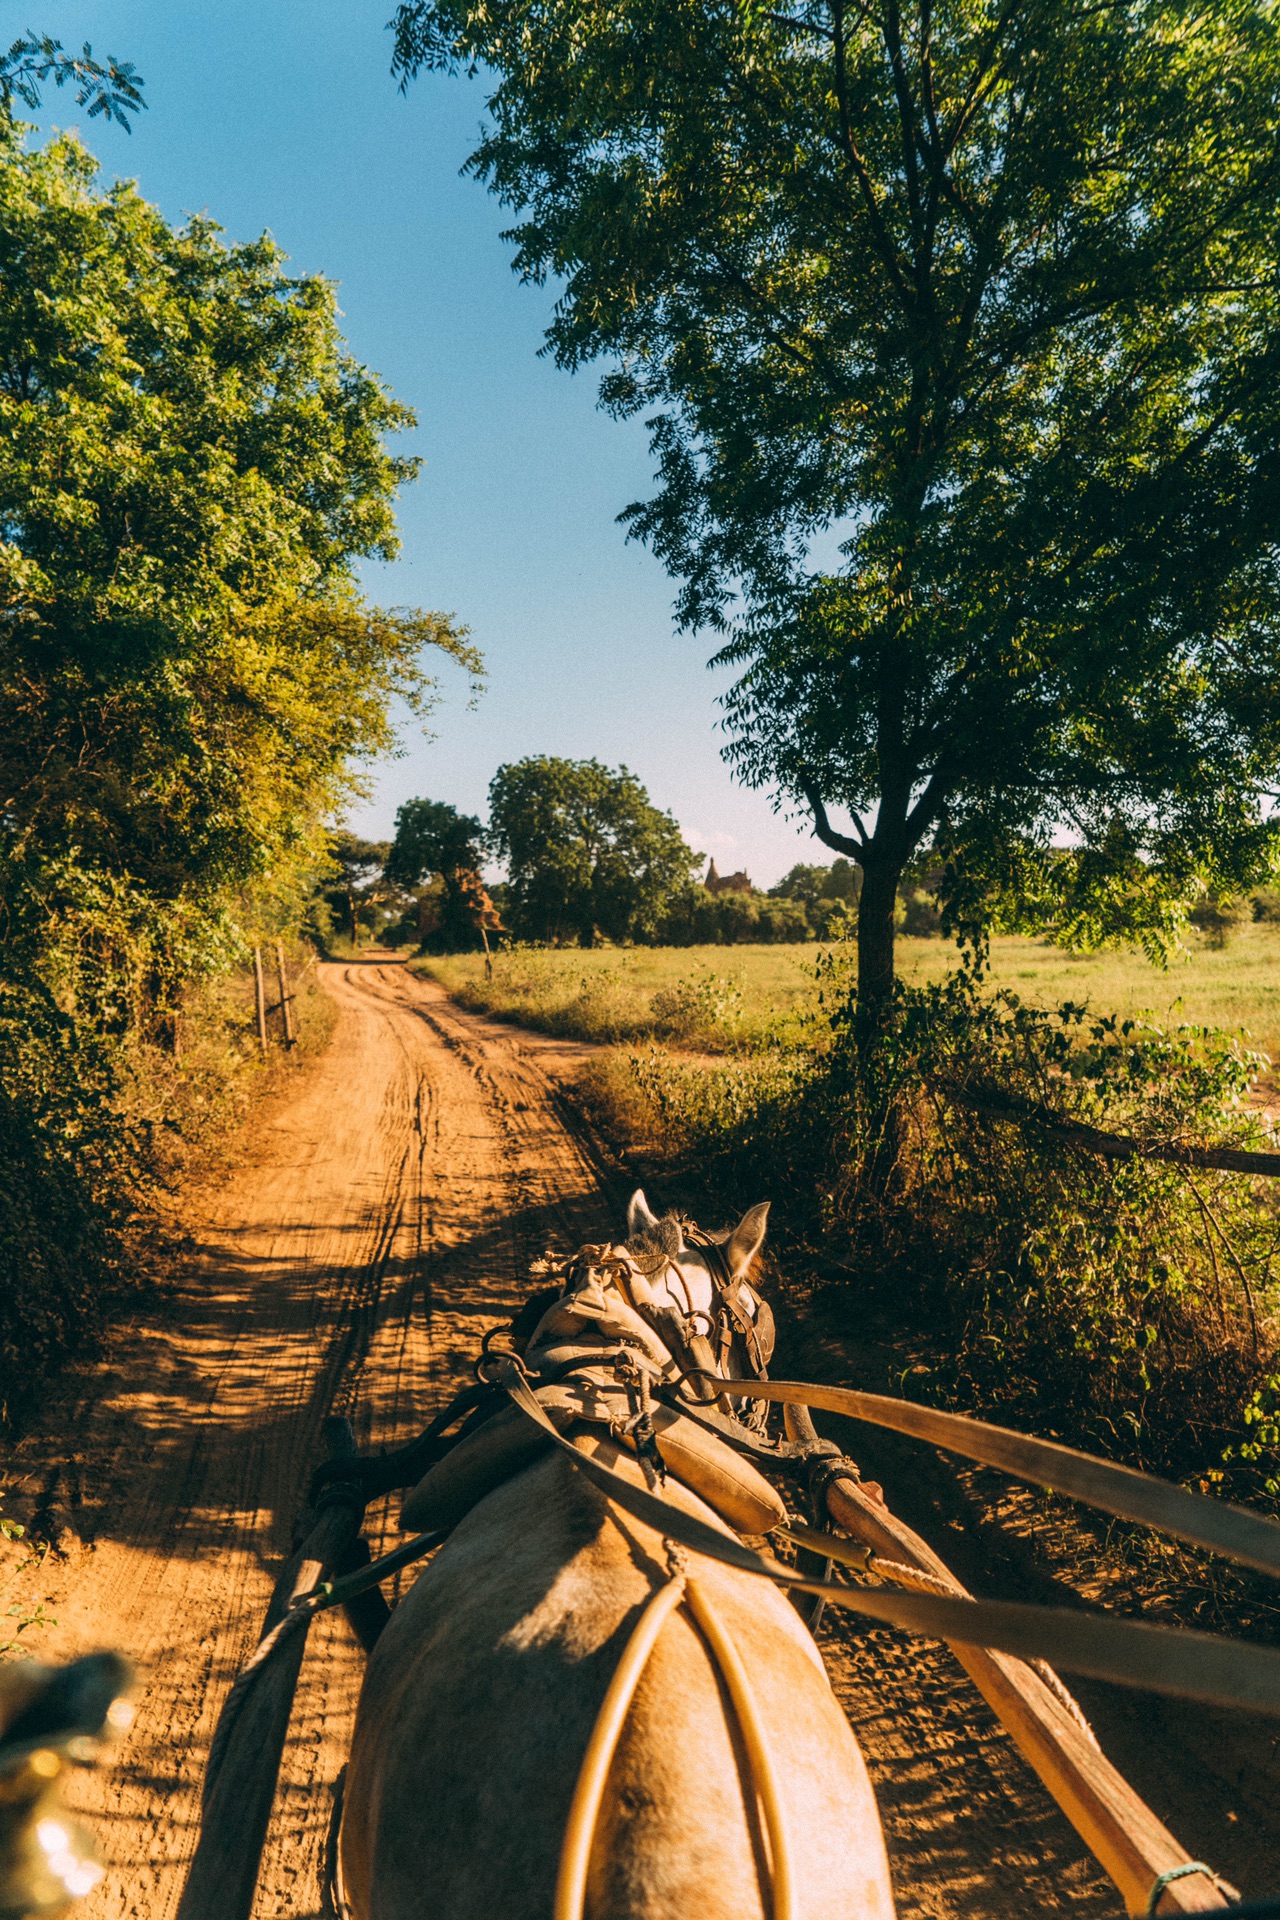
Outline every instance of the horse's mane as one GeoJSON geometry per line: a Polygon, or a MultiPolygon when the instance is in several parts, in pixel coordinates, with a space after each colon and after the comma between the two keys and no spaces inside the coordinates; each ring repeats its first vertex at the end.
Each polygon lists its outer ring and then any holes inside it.
{"type": "Polygon", "coordinates": [[[686,1230],[692,1230],[700,1239],[721,1246],[729,1239],[732,1229],[728,1227],[713,1229],[700,1228],[690,1215],[673,1208],[626,1242],[628,1251],[638,1254],[664,1254],[674,1259],[686,1245],[686,1230]]]}

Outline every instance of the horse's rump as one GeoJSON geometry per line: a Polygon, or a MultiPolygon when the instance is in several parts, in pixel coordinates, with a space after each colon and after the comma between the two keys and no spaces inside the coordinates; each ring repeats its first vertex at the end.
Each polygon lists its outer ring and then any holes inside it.
{"type": "MultiPolygon", "coordinates": [[[[488,1497],[461,1523],[394,1615],[370,1660],[349,1770],[341,1849],[344,1892],[355,1920],[547,1920],[578,1771],[604,1695],[639,1613],[670,1571],[662,1540],[609,1503],[558,1453],[540,1459],[488,1497]]],[[[591,1856],[585,1910],[592,1920],[762,1920],[771,1910],[769,1849],[734,1714],[701,1633],[682,1608],[667,1621],[637,1690],[611,1767],[591,1856]]],[[[746,1663],[779,1780],[799,1916],[807,1920],[892,1920],[885,1851],[864,1763],[810,1637],[788,1601],[765,1581],[699,1559],[694,1571],[746,1663]]],[[[668,1496],[715,1526],[715,1516],[697,1497],[668,1482],[668,1496]]],[[[605,1443],[616,1470],[640,1476],[631,1458],[605,1443]]]]}

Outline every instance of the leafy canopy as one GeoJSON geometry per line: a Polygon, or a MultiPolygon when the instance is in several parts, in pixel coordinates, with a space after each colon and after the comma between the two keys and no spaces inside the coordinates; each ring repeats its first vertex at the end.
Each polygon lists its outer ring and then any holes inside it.
{"type": "Polygon", "coordinates": [[[387,879],[400,886],[412,890],[430,878],[453,875],[463,871],[478,872],[484,856],[485,832],[479,819],[459,813],[451,804],[415,797],[397,809],[395,838],[386,864],[387,879]]]}
{"type": "Polygon", "coordinates": [[[231,247],[207,219],[176,231],[127,184],[100,191],[91,158],[69,137],[33,152],[0,124],[0,896],[9,966],[60,928],[90,925],[107,895],[167,946],[211,922],[260,875],[324,856],[323,822],[359,784],[359,763],[394,746],[389,704],[397,694],[425,713],[434,691],[420,658],[428,646],[480,670],[461,630],[440,614],[367,607],[350,577],[355,558],[394,555],[393,494],[416,468],[384,445],[413,419],[346,351],[337,331],[332,287],[316,277],[291,278],[271,240],[231,247]]]}
{"type": "Polygon", "coordinates": [[[842,857],[827,866],[798,863],[769,891],[772,898],[798,900],[809,906],[816,906],[821,902],[835,901],[847,904],[856,903],[860,890],[860,873],[850,861],[842,857]]]}
{"type": "Polygon", "coordinates": [[[920,845],[947,850],[955,911],[989,919],[993,889],[1025,898],[1051,924],[1068,878],[1067,931],[1083,941],[1143,928],[1159,944],[1200,884],[1239,884],[1274,860],[1276,829],[1264,807],[1280,768],[1280,351],[1275,212],[1280,182],[1280,16],[1269,0],[865,0],[803,0],[769,9],[709,0],[406,0],[395,17],[398,71],[481,62],[494,76],[489,127],[470,165],[514,209],[518,271],[564,286],[549,342],[566,368],[606,355],[605,403],[620,415],[645,414],[657,459],[657,492],[624,516],[681,580],[681,617],[724,633],[722,659],[740,669],[727,709],[740,776],[812,811],[820,837],[862,865],[863,989],[882,992],[891,978],[895,878],[920,845]],[[1067,877],[1051,845],[1065,828],[1082,851],[1067,877]]]}
{"type": "Polygon", "coordinates": [[[61,42],[52,36],[29,32],[16,38],[0,57],[0,113],[10,119],[15,99],[34,112],[41,105],[43,84],[51,80],[57,88],[74,85],[77,106],[88,107],[89,118],[103,116],[129,132],[133,131],[129,115],[146,107],[141,91],[145,84],[132,64],[109,57],[104,64],[95,59],[89,42],[84,43],[79,57],[66,52],[61,42]]]}
{"type": "Polygon", "coordinates": [[[490,843],[507,865],[509,875],[505,909],[514,932],[526,939],[594,945],[600,936],[620,942],[650,937],[666,906],[700,861],[684,842],[674,818],[653,806],[643,785],[623,766],[614,771],[597,762],[538,756],[499,768],[490,787],[490,843]]]}

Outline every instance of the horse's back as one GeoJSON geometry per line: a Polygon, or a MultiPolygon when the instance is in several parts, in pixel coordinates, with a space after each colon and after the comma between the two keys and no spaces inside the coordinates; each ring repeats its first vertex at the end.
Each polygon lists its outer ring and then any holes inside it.
{"type": "MultiPolygon", "coordinates": [[[[355,1920],[548,1920],[570,1800],[597,1713],[641,1608],[669,1573],[662,1543],[650,1530],[614,1509],[557,1453],[544,1458],[482,1502],[462,1523],[396,1612],[371,1657],[349,1769],[342,1844],[343,1888],[355,1920]]],[[[682,1608],[667,1620],[637,1690],[608,1779],[591,1857],[585,1910],[592,1920],[747,1920],[771,1912],[769,1855],[737,1722],[702,1635],[682,1608]]],[[[892,1910],[882,1838],[864,1763],[808,1634],[787,1601],[768,1583],[698,1558],[689,1566],[735,1643],[748,1672],[780,1787],[798,1916],[806,1920],[889,1920],[892,1910]]],[[[715,1518],[694,1496],[671,1491],[711,1525],[715,1518]]]]}

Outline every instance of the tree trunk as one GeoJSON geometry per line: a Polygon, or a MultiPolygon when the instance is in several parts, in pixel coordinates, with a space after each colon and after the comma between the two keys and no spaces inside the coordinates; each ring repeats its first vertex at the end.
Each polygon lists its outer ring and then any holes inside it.
{"type": "Polygon", "coordinates": [[[899,1090],[885,1083],[876,1054],[890,1016],[895,978],[895,914],[901,865],[893,861],[864,862],[858,921],[858,991],[855,1036],[860,1063],[869,1132],[865,1175],[871,1195],[882,1201],[887,1198],[895,1178],[903,1142],[903,1115],[899,1090]]]}
{"type": "Polygon", "coordinates": [[[895,979],[895,919],[898,884],[902,870],[896,863],[864,861],[858,916],[858,993],[860,1024],[875,1026],[892,993],[895,979]]]}

